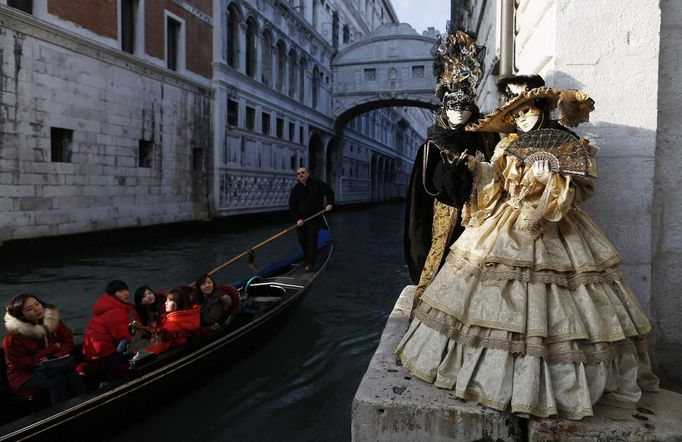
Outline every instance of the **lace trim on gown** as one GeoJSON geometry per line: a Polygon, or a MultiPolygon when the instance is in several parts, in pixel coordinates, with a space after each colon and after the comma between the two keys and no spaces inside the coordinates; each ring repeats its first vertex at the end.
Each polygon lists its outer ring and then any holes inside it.
{"type": "Polygon", "coordinates": [[[557,272],[550,270],[533,270],[527,267],[504,264],[489,263],[484,267],[475,266],[460,254],[458,250],[448,255],[446,262],[452,266],[455,271],[478,276],[481,281],[492,280],[496,281],[505,280],[515,280],[526,283],[540,283],[553,284],[571,289],[584,285],[598,283],[610,284],[623,279],[623,274],[619,267],[613,267],[612,261],[617,263],[621,260],[617,258],[602,263],[603,269],[594,271],[576,272],[557,272]]]}
{"type": "Polygon", "coordinates": [[[564,364],[576,362],[581,362],[587,364],[595,364],[612,361],[621,354],[642,354],[647,352],[647,342],[645,337],[627,338],[623,340],[610,343],[579,343],[575,341],[568,341],[553,343],[547,343],[545,339],[537,337],[525,337],[521,334],[508,332],[497,333],[504,336],[494,336],[495,332],[500,331],[465,325],[451,317],[438,318],[429,314],[438,311],[422,303],[415,311],[415,319],[420,321],[425,326],[453,340],[459,344],[475,348],[489,348],[507,351],[512,354],[526,355],[544,358],[551,364],[564,364]]]}

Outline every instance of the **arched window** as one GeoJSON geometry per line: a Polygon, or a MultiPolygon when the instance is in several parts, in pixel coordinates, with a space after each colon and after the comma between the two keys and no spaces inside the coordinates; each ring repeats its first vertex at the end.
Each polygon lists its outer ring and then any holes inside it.
{"type": "Polygon", "coordinates": [[[276,89],[281,92],[283,91],[285,78],[286,64],[286,48],[284,43],[281,39],[277,43],[277,70],[276,85],[276,89]]]}
{"type": "Polygon", "coordinates": [[[305,96],[305,74],[306,66],[307,62],[306,62],[305,58],[301,58],[299,64],[299,101],[304,104],[305,96]]]}
{"type": "Polygon", "coordinates": [[[319,69],[315,66],[312,72],[312,107],[317,110],[319,100],[320,74],[319,69]]]}
{"type": "Polygon", "coordinates": [[[273,40],[272,35],[270,31],[266,29],[263,33],[263,38],[261,52],[262,76],[262,82],[270,87],[272,78],[272,48],[273,40]]]}
{"type": "Polygon", "coordinates": [[[247,19],[246,40],[246,74],[251,77],[254,77],[256,73],[256,65],[257,55],[256,40],[258,33],[256,21],[252,18],[247,19]]]}
{"type": "Polygon", "coordinates": [[[226,57],[228,65],[234,68],[239,68],[239,43],[241,20],[241,15],[236,4],[233,3],[228,7],[226,21],[227,25],[226,36],[227,40],[226,51],[227,52],[226,57]]]}
{"type": "Polygon", "coordinates": [[[288,86],[288,94],[291,98],[295,96],[297,84],[296,80],[297,68],[297,57],[295,52],[292,48],[289,53],[288,86]]]}
{"type": "Polygon", "coordinates": [[[348,44],[350,41],[350,29],[348,25],[344,25],[343,28],[343,42],[344,44],[348,44]]]}

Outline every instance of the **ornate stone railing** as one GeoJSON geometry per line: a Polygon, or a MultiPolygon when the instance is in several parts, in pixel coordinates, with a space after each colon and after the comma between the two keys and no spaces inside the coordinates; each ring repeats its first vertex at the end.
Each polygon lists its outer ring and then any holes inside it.
{"type": "Polygon", "coordinates": [[[368,201],[371,197],[371,184],[369,179],[341,177],[341,194],[340,196],[344,202],[349,202],[368,201]]]}
{"type": "Polygon", "coordinates": [[[285,209],[288,205],[289,193],[295,183],[295,179],[291,173],[262,172],[231,170],[224,169],[219,172],[218,192],[219,190],[218,211],[239,211],[239,209],[271,209],[278,208],[285,209]]]}

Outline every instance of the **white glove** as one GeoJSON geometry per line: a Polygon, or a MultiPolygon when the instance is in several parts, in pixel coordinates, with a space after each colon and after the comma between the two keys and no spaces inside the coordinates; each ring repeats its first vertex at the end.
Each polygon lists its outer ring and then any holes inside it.
{"type": "Polygon", "coordinates": [[[538,160],[533,163],[533,172],[536,179],[541,183],[546,184],[549,178],[550,174],[549,160],[538,160]]]}

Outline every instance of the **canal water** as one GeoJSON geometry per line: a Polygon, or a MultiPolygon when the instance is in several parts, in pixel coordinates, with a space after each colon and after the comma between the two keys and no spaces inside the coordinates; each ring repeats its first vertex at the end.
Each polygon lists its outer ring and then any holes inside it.
{"type": "MultiPolygon", "coordinates": [[[[334,236],[334,254],[326,270],[317,280],[303,303],[280,333],[247,358],[208,378],[192,391],[180,393],[177,400],[155,407],[134,422],[121,423],[122,431],[111,436],[111,441],[126,441],[151,435],[155,440],[183,441],[349,441],[352,399],[376,347],[388,316],[401,290],[410,281],[402,252],[403,204],[391,203],[365,208],[332,212],[328,217],[334,236]]],[[[0,270],[0,300],[3,304],[18,291],[31,291],[44,300],[59,306],[63,320],[80,336],[90,316],[91,305],[111,279],[124,279],[133,290],[140,284],[162,289],[191,282],[194,278],[287,226],[290,220],[284,215],[248,227],[187,233],[184,237],[120,243],[81,253],[70,253],[65,256],[37,256],[35,262],[5,263],[0,270]]],[[[285,257],[297,244],[294,231],[257,252],[256,264],[266,265],[273,257],[285,257]]],[[[249,271],[245,263],[239,263],[218,274],[218,282],[233,282],[249,271]]]]}

